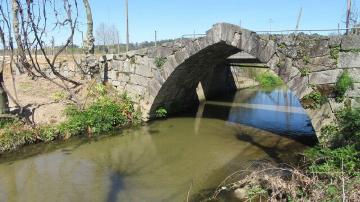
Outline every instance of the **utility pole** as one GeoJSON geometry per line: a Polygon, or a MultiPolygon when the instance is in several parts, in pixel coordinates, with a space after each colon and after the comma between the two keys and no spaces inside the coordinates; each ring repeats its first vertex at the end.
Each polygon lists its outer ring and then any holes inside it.
{"type": "Polygon", "coordinates": [[[157,31],[155,29],[155,47],[157,47],[157,31]]]}
{"type": "Polygon", "coordinates": [[[348,35],[349,31],[350,18],[351,12],[351,0],[347,0],[347,8],[346,23],[346,35],[348,35]]]}
{"type": "Polygon", "coordinates": [[[270,29],[270,33],[272,30],[272,23],[274,22],[272,18],[270,18],[269,21],[270,29]]]}
{"type": "Polygon", "coordinates": [[[302,15],[302,8],[301,6],[299,13],[296,26],[295,30],[296,30],[295,32],[296,34],[299,29],[300,22],[302,15]]]}
{"type": "Polygon", "coordinates": [[[126,14],[126,44],[127,42],[126,47],[126,52],[130,51],[129,50],[129,26],[128,11],[128,0],[125,0],[126,14]]]}

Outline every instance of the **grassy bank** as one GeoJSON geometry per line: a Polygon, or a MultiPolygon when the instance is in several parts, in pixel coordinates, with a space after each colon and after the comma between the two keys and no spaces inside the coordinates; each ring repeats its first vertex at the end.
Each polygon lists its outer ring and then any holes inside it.
{"type": "Polygon", "coordinates": [[[255,80],[263,87],[271,87],[278,86],[283,84],[283,82],[278,76],[273,73],[266,71],[267,72],[263,72],[257,75],[256,74],[255,80]]]}
{"type": "Polygon", "coordinates": [[[360,198],[360,108],[352,109],[348,107],[336,112],[337,122],[322,129],[321,143],[316,147],[308,149],[299,156],[299,165],[275,165],[268,163],[257,163],[252,168],[235,173],[224,181],[214,193],[210,200],[215,201],[225,193],[230,193],[231,196],[244,201],[260,200],[277,201],[358,201],[360,198]]]}
{"type": "Polygon", "coordinates": [[[69,104],[64,112],[66,115],[66,120],[60,124],[54,125],[44,125],[30,126],[19,120],[2,120],[0,123],[0,152],[4,152],[14,150],[22,146],[42,142],[48,142],[56,140],[62,140],[67,139],[73,136],[97,136],[113,130],[139,123],[141,120],[141,114],[134,109],[134,104],[126,94],[119,94],[109,86],[97,85],[94,88],[90,89],[90,96],[88,99],[88,104],[81,109],[77,106],[69,104]]]}

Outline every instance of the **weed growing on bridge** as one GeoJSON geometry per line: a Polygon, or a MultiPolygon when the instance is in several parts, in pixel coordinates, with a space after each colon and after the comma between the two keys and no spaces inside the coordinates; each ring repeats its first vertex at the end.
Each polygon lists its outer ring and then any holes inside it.
{"type": "Polygon", "coordinates": [[[340,49],[340,45],[338,45],[336,46],[330,47],[330,55],[332,59],[336,60],[336,64],[339,57],[340,49]]]}
{"type": "Polygon", "coordinates": [[[165,57],[156,57],[154,62],[157,68],[161,69],[166,62],[167,58],[165,57]]]}
{"type": "Polygon", "coordinates": [[[304,68],[299,68],[301,78],[302,77],[304,77],[309,75],[310,73],[310,69],[307,67],[302,67],[304,68]]]}
{"type": "Polygon", "coordinates": [[[346,69],[340,76],[337,81],[335,86],[336,100],[338,102],[342,102],[344,99],[345,94],[348,89],[352,88],[353,84],[353,81],[351,77],[350,76],[349,72],[346,69]]]}
{"type": "Polygon", "coordinates": [[[305,64],[306,65],[310,63],[310,56],[308,55],[304,55],[303,58],[303,60],[305,64]]]}
{"type": "Polygon", "coordinates": [[[327,98],[326,96],[322,95],[319,91],[315,90],[314,91],[304,96],[301,100],[302,105],[305,109],[309,108],[311,109],[315,109],[319,108],[324,104],[326,103],[328,99],[327,98]]]}

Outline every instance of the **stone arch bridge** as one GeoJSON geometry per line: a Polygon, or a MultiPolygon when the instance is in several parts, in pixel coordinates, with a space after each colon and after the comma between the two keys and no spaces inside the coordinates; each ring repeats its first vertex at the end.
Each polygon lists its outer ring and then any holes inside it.
{"type": "Polygon", "coordinates": [[[206,36],[200,38],[179,40],[156,47],[137,50],[118,55],[106,55],[95,61],[87,61],[90,68],[99,66],[101,79],[110,83],[121,91],[127,91],[136,101],[142,109],[145,118],[151,118],[158,107],[163,107],[170,113],[175,113],[196,106],[199,102],[199,87],[206,99],[237,88],[237,73],[230,69],[229,57],[239,52],[252,57],[246,58],[235,58],[240,61],[255,61],[263,64],[280,76],[286,84],[300,99],[315,90],[319,91],[329,98],[327,102],[316,109],[306,109],[314,127],[318,134],[322,126],[326,125],[334,119],[334,111],[343,105],[334,101],[334,83],[346,68],[354,78],[355,82],[354,88],[347,93],[354,105],[359,101],[360,93],[360,85],[356,82],[360,82],[360,51],[352,51],[360,48],[360,36],[335,36],[329,37],[325,36],[300,34],[296,35],[260,35],[252,31],[241,28],[235,25],[224,23],[218,23],[206,32],[206,36]]]}

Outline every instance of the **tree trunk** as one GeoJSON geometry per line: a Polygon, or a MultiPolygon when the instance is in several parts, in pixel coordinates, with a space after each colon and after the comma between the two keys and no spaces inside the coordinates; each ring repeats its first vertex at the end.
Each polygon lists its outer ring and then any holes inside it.
{"type": "Polygon", "coordinates": [[[7,95],[3,87],[3,82],[4,84],[3,77],[3,72],[0,72],[0,114],[5,114],[9,112],[9,104],[7,95]]]}
{"type": "Polygon", "coordinates": [[[93,34],[93,22],[91,8],[88,0],[83,0],[83,3],[85,8],[87,19],[87,26],[86,43],[85,41],[86,47],[86,51],[84,51],[88,54],[94,54],[94,42],[95,40],[93,34]]]}
{"type": "Polygon", "coordinates": [[[12,16],[13,14],[12,22],[14,33],[16,44],[17,46],[16,53],[18,61],[17,60],[16,65],[20,73],[22,73],[24,72],[24,68],[22,65],[26,63],[26,57],[23,46],[20,31],[20,25],[18,16],[19,14],[19,4],[18,0],[12,0],[12,16]]]}

